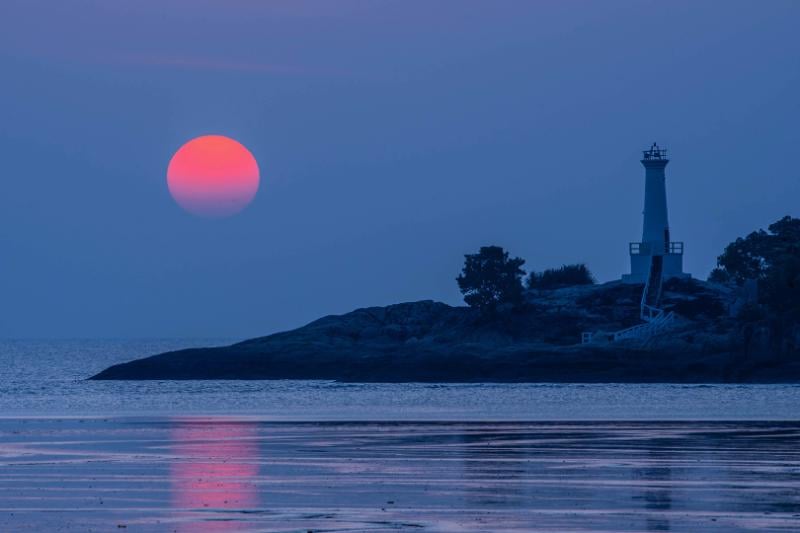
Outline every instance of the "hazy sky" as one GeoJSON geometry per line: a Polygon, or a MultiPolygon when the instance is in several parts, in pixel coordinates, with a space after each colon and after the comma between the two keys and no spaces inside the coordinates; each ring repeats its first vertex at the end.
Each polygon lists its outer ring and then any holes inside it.
{"type": "Polygon", "coordinates": [[[247,0],[1,0],[0,15],[0,337],[256,336],[300,325],[319,316],[366,306],[430,298],[460,304],[455,280],[465,255],[488,243],[502,245],[537,269],[583,260],[605,282],[628,271],[627,243],[640,239],[644,182],[640,151],[655,140],[669,148],[668,191],[673,239],[686,241],[685,269],[704,279],[726,242],[788,214],[800,216],[800,37],[800,1],[440,1],[284,2],[247,0]],[[224,220],[199,219],[181,210],[169,196],[165,175],[170,156],[188,139],[206,133],[229,135],[246,145],[260,162],[262,182],[254,203],[240,215],[224,220]]]}

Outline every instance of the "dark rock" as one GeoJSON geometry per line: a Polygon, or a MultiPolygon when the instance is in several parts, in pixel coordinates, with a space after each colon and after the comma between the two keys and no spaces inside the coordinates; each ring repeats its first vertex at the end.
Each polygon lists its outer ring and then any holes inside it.
{"type": "Polygon", "coordinates": [[[800,381],[800,357],[770,348],[776,341],[756,326],[747,331],[725,312],[732,296],[720,287],[694,280],[666,284],[663,305],[681,315],[674,329],[645,341],[632,340],[614,343],[580,345],[581,331],[612,332],[637,324],[642,286],[618,283],[527,292],[524,308],[483,318],[472,309],[425,301],[361,309],[339,316],[327,316],[300,328],[223,347],[180,350],[112,366],[91,379],[327,379],[345,381],[380,382],[795,382],[800,381]]]}

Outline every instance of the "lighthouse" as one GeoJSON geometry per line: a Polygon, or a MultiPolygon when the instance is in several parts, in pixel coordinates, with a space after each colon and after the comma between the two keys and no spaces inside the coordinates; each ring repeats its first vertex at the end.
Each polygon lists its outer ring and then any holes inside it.
{"type": "Polygon", "coordinates": [[[666,151],[654,143],[649,149],[644,151],[641,162],[645,169],[645,189],[643,230],[641,242],[631,242],[629,246],[631,273],[622,276],[623,281],[629,283],[647,283],[649,279],[658,278],[658,282],[675,277],[689,277],[683,270],[683,242],[672,242],[670,233],[667,206],[665,169],[669,162],[666,151]]]}

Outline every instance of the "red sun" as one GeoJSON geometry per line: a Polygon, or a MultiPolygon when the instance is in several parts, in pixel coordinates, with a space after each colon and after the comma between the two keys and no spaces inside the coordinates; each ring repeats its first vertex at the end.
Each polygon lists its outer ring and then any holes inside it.
{"type": "Polygon", "coordinates": [[[257,162],[248,149],[238,142],[228,137],[217,135],[207,135],[192,139],[183,145],[172,157],[167,170],[167,181],[170,194],[181,207],[192,214],[207,217],[226,217],[242,211],[254,198],[259,186],[259,170],[257,162]]]}

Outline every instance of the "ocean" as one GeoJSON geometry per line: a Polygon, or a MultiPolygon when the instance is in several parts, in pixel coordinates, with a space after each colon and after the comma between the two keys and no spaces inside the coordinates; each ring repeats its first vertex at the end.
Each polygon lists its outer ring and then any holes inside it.
{"type": "Polygon", "coordinates": [[[110,365],[161,352],[189,347],[231,344],[232,339],[66,340],[0,340],[0,417],[170,416],[219,414],[249,416],[265,420],[322,421],[327,420],[454,421],[663,420],[800,420],[800,385],[570,384],[447,384],[415,383],[391,384],[359,384],[322,381],[90,381],[86,378],[110,365]]]}
{"type": "Polygon", "coordinates": [[[86,379],[111,364],[178,348],[231,343],[225,339],[165,340],[116,340],[4,341],[0,343],[0,531],[118,531],[202,533],[287,531],[376,532],[403,531],[471,532],[590,531],[795,531],[800,514],[800,387],[784,385],[475,384],[355,384],[315,381],[91,381],[86,379]]]}

